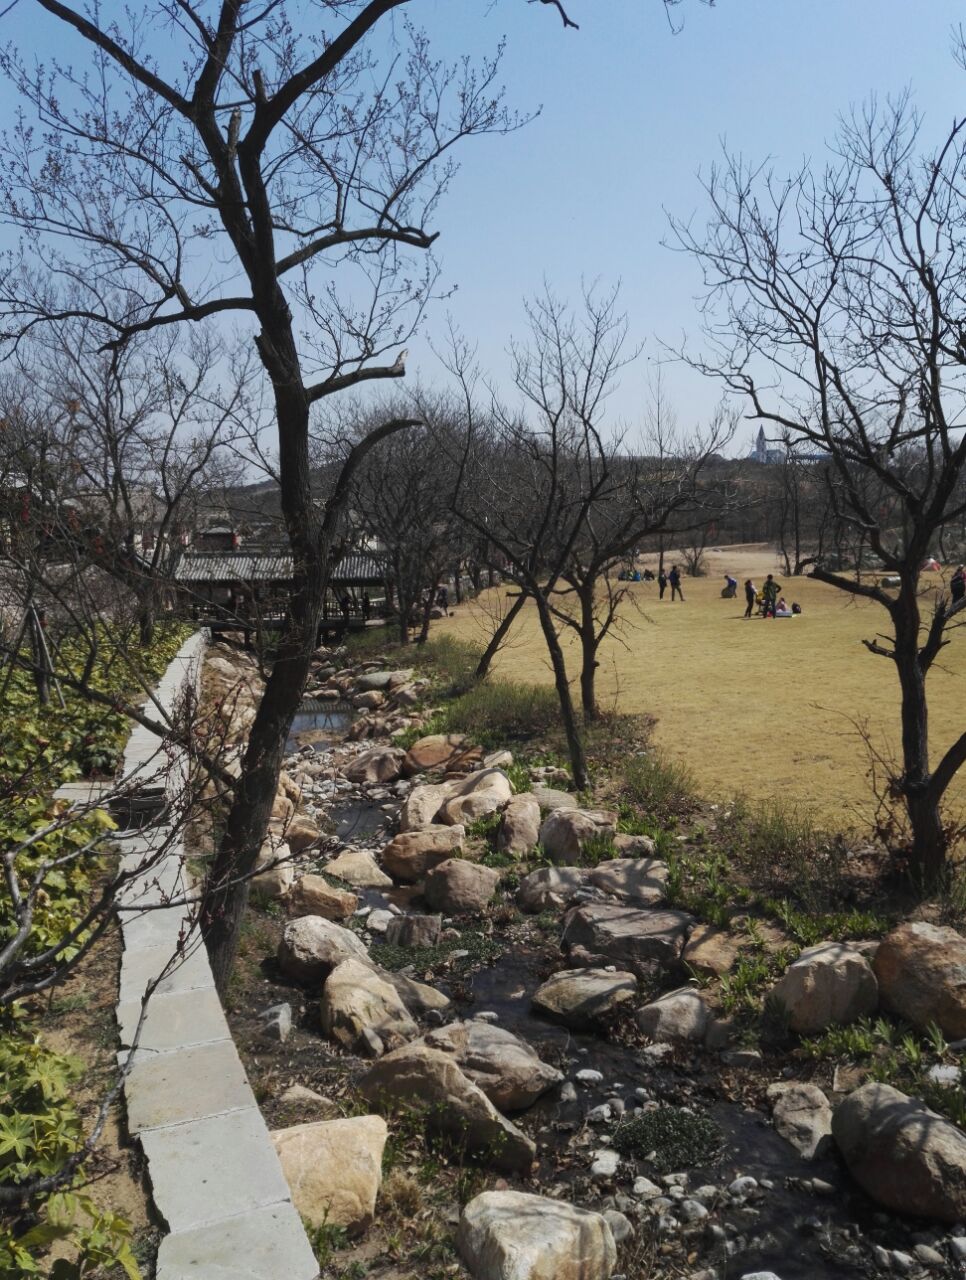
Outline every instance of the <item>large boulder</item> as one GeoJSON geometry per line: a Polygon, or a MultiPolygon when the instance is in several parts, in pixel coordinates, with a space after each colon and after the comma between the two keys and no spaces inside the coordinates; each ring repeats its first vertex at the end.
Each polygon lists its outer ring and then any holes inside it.
{"type": "Polygon", "coordinates": [[[405,757],[403,768],[404,775],[408,777],[428,770],[439,769],[449,772],[461,771],[475,767],[482,759],[482,749],[472,745],[464,735],[452,734],[434,734],[421,738],[411,746],[405,757]]]}
{"type": "Polygon", "coordinates": [[[614,1010],[635,997],[638,985],[636,977],[628,972],[590,968],[561,971],[555,974],[539,987],[533,997],[534,1010],[551,1020],[575,1030],[592,1029],[608,1019],[614,1010]]]}
{"type": "Polygon", "coordinates": [[[355,687],[361,692],[374,691],[387,691],[390,685],[392,673],[385,670],[373,670],[362,673],[355,680],[355,687]]]}
{"type": "Polygon", "coordinates": [[[393,985],[376,973],[371,966],[354,959],[347,959],[337,966],[326,980],[322,995],[320,1013],[323,1031],[351,1051],[377,1057],[418,1036],[418,1028],[393,985]]]}
{"type": "Polygon", "coordinates": [[[878,1005],[878,984],[868,960],[858,951],[845,944],[828,942],[803,951],[772,989],[771,998],[787,1010],[790,1029],[800,1034],[815,1034],[832,1025],[845,1025],[875,1011],[878,1005]]]}
{"type": "Polygon", "coordinates": [[[348,765],[342,771],[346,780],[358,784],[378,784],[394,782],[401,776],[402,764],[405,754],[398,748],[379,746],[362,752],[348,765]]]}
{"type": "Polygon", "coordinates": [[[427,1034],[423,1039],[429,1047],[453,1054],[461,1069],[486,1095],[492,1103],[502,1111],[522,1110],[532,1105],[544,1092],[563,1081],[561,1072],[543,1062],[531,1047],[508,1031],[484,1021],[471,1020],[464,1022],[455,1022],[427,1034]]]}
{"type": "Polygon", "coordinates": [[[502,851],[520,855],[529,853],[538,842],[541,818],[539,805],[530,793],[523,793],[513,797],[504,810],[497,833],[497,848],[502,851]]]}
{"type": "Polygon", "coordinates": [[[966,1221],[966,1135],[953,1124],[930,1111],[922,1103],[885,1084],[869,1083],[854,1091],[836,1107],[832,1122],[832,1133],[852,1176],[874,1200],[899,1214],[926,1217],[949,1223],[966,1221]]]}
{"type": "Polygon", "coordinates": [[[404,831],[393,838],[381,853],[382,864],[393,879],[408,883],[413,883],[423,878],[430,869],[458,853],[462,852],[465,829],[461,826],[448,826],[441,824],[433,824],[416,829],[404,831]]]}
{"type": "Polygon", "coordinates": [[[832,1111],[827,1097],[821,1089],[814,1085],[802,1082],[779,1082],[768,1087],[767,1095],[773,1106],[773,1121],[777,1132],[808,1160],[825,1153],[832,1141],[832,1111]]]}
{"type": "Polygon", "coordinates": [[[502,875],[497,869],[480,865],[458,858],[451,858],[430,870],[425,877],[424,896],[431,909],[447,915],[480,914],[492,898],[502,875]]]}
{"type": "Polygon", "coordinates": [[[356,959],[368,964],[369,958],[365,945],[355,933],[325,918],[310,915],[291,921],[285,928],[278,947],[277,962],[282,973],[295,981],[308,985],[319,985],[343,960],[356,959]]]}
{"type": "Polygon", "coordinates": [[[364,1231],[372,1222],[382,1174],[382,1157],[388,1133],[385,1121],[379,1116],[370,1115],[300,1124],[273,1132],[271,1136],[296,1209],[303,1220],[312,1228],[341,1227],[352,1233],[364,1231]]]}
{"type": "Polygon", "coordinates": [[[586,870],[574,867],[542,867],[521,878],[516,900],[523,911],[537,913],[547,910],[561,910],[586,886],[586,870]]]}
{"type": "Polygon", "coordinates": [[[290,915],[319,916],[331,920],[345,920],[353,914],[359,905],[358,896],[348,891],[333,887],[321,875],[307,874],[298,880],[287,896],[286,905],[290,915]]]}
{"type": "Polygon", "coordinates": [[[642,1032],[657,1041],[700,1041],[704,1039],[709,1020],[708,1006],[701,992],[690,986],[666,993],[637,1011],[635,1021],[642,1032]]]}
{"type": "Polygon", "coordinates": [[[357,888],[392,888],[393,879],[381,869],[370,851],[358,849],[347,849],[326,865],[325,869],[327,873],[357,888]]]}
{"type": "Polygon", "coordinates": [[[899,1015],[916,1027],[923,1028],[934,1021],[949,1039],[966,1038],[966,938],[952,928],[915,922],[901,925],[882,940],[875,955],[874,968],[883,1007],[899,1015]]]}
{"type": "Polygon", "coordinates": [[[628,857],[608,860],[600,863],[588,874],[588,881],[603,892],[620,898],[635,905],[654,906],[664,901],[668,874],[667,864],[657,859],[628,857]]]}
{"type": "Polygon", "coordinates": [[[360,1090],[368,1101],[385,1105],[396,1100],[423,1111],[427,1129],[448,1138],[472,1154],[481,1156],[493,1167],[508,1171],[528,1172],[535,1156],[535,1144],[519,1129],[499,1113],[483,1092],[462,1071],[452,1055],[419,1043],[396,1050],[378,1061],[361,1080],[360,1090]]]}
{"type": "Polygon", "coordinates": [[[468,824],[499,810],[510,801],[513,795],[512,785],[504,772],[497,768],[480,770],[446,785],[447,794],[437,813],[435,820],[451,825],[468,824]]]}
{"type": "Polygon", "coordinates": [[[688,930],[694,918],[678,910],[650,910],[610,903],[588,903],[571,912],[566,922],[562,941],[567,948],[580,947],[592,955],[604,957],[608,961],[631,968],[642,967],[647,971],[655,964],[669,967],[678,963],[688,930]]]}
{"type": "Polygon", "coordinates": [[[539,843],[545,855],[554,863],[572,865],[578,862],[585,847],[592,839],[613,837],[616,829],[617,815],[610,811],[559,808],[550,812],[544,820],[539,830],[539,843]]]}
{"type": "Polygon", "coordinates": [[[616,1265],[617,1251],[610,1225],[601,1214],[580,1209],[569,1202],[508,1190],[484,1192],[468,1203],[462,1212],[457,1237],[458,1252],[474,1280],[609,1280],[616,1265]]]}

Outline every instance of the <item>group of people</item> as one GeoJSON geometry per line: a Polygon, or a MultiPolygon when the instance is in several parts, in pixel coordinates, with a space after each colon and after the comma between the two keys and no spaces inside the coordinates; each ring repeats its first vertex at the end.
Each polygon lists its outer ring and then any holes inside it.
{"type": "MultiPolygon", "coordinates": [[[[744,586],[746,602],[745,618],[751,618],[756,609],[761,616],[776,618],[792,617],[801,613],[801,606],[796,603],[788,604],[781,592],[781,585],[775,581],[774,576],[769,573],[760,590],[757,590],[752,579],[745,580],[744,586]]],[[[726,575],[729,583],[735,580],[726,575]]]]}
{"type": "Polygon", "coordinates": [[[671,600],[678,598],[683,602],[684,598],[681,586],[681,576],[678,568],[675,564],[667,574],[661,566],[657,579],[659,591],[659,598],[663,600],[667,587],[671,586],[671,600]]]}

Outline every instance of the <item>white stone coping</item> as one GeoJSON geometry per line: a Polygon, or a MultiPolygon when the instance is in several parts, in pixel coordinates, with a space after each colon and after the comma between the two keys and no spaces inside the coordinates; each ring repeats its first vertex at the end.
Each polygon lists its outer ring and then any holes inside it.
{"type": "MultiPolygon", "coordinates": [[[[150,860],[150,867],[127,887],[119,908],[123,947],[117,1015],[122,1045],[118,1061],[129,1068],[125,1088],[129,1128],[145,1151],[155,1207],[168,1227],[159,1249],[156,1280],[317,1280],[319,1269],[233,1041],[214,984],[206,954],[185,906],[156,906],[184,891],[183,848],[176,840],[160,855],[171,829],[157,826],[119,835],[123,858],[133,869],[150,860]],[[161,973],[165,975],[146,1003],[137,1050],[131,1055],[130,1046],[141,1016],[145,990],[161,973]]],[[[161,763],[169,788],[184,774],[176,752],[161,761],[159,737],[136,725],[124,752],[124,773],[156,782],[161,763]]],[[[155,695],[166,711],[174,708],[188,679],[198,685],[207,635],[201,631],[185,642],[159,682],[155,695]]]]}

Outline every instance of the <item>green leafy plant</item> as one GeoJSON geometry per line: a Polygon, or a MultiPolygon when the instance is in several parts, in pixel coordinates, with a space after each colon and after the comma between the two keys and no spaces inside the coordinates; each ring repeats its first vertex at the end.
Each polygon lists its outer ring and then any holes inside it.
{"type": "Polygon", "coordinates": [[[642,1159],[650,1158],[658,1172],[664,1174],[697,1166],[713,1158],[721,1147],[723,1136],[721,1129],[709,1115],[678,1107],[662,1106],[635,1116],[619,1125],[613,1136],[613,1145],[620,1153],[642,1159]]]}

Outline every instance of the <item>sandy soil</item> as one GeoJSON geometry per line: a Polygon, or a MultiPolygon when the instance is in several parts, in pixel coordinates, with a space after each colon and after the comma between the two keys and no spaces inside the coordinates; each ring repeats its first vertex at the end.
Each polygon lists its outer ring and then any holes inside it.
{"type": "MultiPolygon", "coordinates": [[[[898,740],[898,688],[893,664],[870,653],[861,642],[885,631],[889,620],[878,604],[855,601],[838,590],[810,580],[780,575],[774,552],[756,544],[709,551],[707,577],[684,580],[685,602],[659,601],[656,583],[633,584],[621,614],[621,631],[603,645],[598,683],[600,705],[657,717],[656,741],[670,756],[688,763],[709,797],[727,799],[736,794],[802,804],[835,825],[866,823],[872,810],[868,755],[855,723],[867,722],[879,751],[894,754],[898,740]],[[744,599],[724,600],[720,595],[725,573],[760,584],[767,572],[775,572],[789,600],[802,604],[802,616],[786,620],[743,619],[744,599]]],[[[966,719],[966,637],[955,635],[928,679],[933,759],[963,730],[966,719]]],[[[551,678],[533,608],[526,606],[494,668],[505,677],[549,683],[551,678]]],[[[494,613],[505,603],[505,587],[457,610],[438,627],[477,643],[485,638],[494,613]]],[[[960,775],[951,794],[956,809],[966,808],[966,777],[960,775]]],[[[576,646],[568,643],[568,665],[575,678],[579,670],[576,646]]]]}

